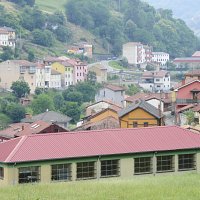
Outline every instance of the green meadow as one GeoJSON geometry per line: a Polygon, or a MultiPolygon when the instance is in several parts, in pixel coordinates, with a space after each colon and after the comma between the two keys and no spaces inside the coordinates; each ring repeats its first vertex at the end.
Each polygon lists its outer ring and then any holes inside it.
{"type": "Polygon", "coordinates": [[[66,4],[67,0],[56,0],[58,1],[54,0],[36,0],[36,2],[35,0],[36,4],[41,10],[52,13],[57,10],[61,10],[64,11],[64,5],[66,4]]]}
{"type": "Polygon", "coordinates": [[[190,174],[168,175],[146,176],[136,176],[129,180],[112,179],[108,179],[88,181],[71,182],[62,183],[40,184],[31,184],[15,186],[5,187],[0,187],[0,199],[3,200],[200,200],[200,175],[191,173],[190,174]]]}

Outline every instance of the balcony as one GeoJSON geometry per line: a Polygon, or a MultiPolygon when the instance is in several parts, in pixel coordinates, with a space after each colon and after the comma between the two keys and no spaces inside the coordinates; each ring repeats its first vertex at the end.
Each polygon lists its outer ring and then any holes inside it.
{"type": "Polygon", "coordinates": [[[189,104],[200,103],[200,99],[176,99],[176,103],[179,104],[189,104]]]}

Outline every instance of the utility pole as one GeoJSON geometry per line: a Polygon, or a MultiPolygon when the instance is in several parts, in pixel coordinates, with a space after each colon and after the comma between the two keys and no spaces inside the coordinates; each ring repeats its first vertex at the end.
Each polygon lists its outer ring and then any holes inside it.
{"type": "Polygon", "coordinates": [[[121,0],[118,0],[118,4],[119,12],[121,11],[121,0]]]}

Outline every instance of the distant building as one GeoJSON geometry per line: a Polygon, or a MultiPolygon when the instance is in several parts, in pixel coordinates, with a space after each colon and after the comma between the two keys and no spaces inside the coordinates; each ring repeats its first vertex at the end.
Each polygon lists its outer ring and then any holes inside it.
{"type": "Polygon", "coordinates": [[[99,83],[103,83],[107,82],[107,68],[106,68],[101,65],[97,65],[99,64],[92,66],[88,68],[89,73],[90,72],[94,72],[96,75],[96,81],[99,83]]]}
{"type": "Polygon", "coordinates": [[[164,52],[152,52],[152,61],[158,63],[162,66],[166,65],[166,64],[169,60],[169,54],[164,52]]]}
{"type": "Polygon", "coordinates": [[[105,86],[99,90],[95,97],[95,101],[98,102],[104,100],[110,100],[116,104],[120,104],[118,105],[124,106],[125,89],[123,87],[115,85],[114,85],[109,84],[105,86]]]}
{"type": "Polygon", "coordinates": [[[35,92],[36,84],[36,64],[25,60],[8,60],[1,63],[0,64],[0,86],[3,88],[8,89],[11,87],[12,83],[19,80],[23,80],[28,83],[29,86],[31,90],[30,92],[33,93],[35,92]]]}
{"type": "Polygon", "coordinates": [[[8,46],[12,48],[15,48],[16,39],[15,30],[9,27],[7,27],[3,26],[5,27],[0,27],[0,45],[1,47],[6,46],[8,46]]]}
{"type": "Polygon", "coordinates": [[[166,92],[170,90],[170,73],[166,71],[162,70],[164,71],[147,71],[143,73],[141,82],[138,84],[143,88],[152,92],[159,92],[161,91],[166,92]]]}
{"type": "Polygon", "coordinates": [[[195,79],[200,80],[200,69],[196,69],[198,70],[193,70],[188,72],[185,74],[185,78],[186,80],[189,79],[195,79]]]}
{"type": "Polygon", "coordinates": [[[127,58],[129,64],[137,65],[141,65],[146,63],[151,62],[152,58],[152,47],[147,45],[143,45],[142,43],[138,42],[130,42],[123,45],[123,57],[127,58]]]}

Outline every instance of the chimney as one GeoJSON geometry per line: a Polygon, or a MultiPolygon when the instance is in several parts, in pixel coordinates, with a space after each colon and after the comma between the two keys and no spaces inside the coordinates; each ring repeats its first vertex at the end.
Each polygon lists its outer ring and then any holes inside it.
{"type": "Polygon", "coordinates": [[[22,125],[22,132],[24,129],[24,125],[22,125]]]}
{"type": "Polygon", "coordinates": [[[182,80],[182,85],[185,85],[186,81],[185,83],[185,79],[182,80]]]}

